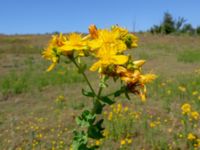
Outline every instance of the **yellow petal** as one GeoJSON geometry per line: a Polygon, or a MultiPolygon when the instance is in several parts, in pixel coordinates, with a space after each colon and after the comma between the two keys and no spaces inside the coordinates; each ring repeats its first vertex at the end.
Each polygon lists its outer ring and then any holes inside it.
{"type": "Polygon", "coordinates": [[[145,60],[138,60],[133,62],[136,67],[139,68],[145,63],[145,60]]]}
{"type": "Polygon", "coordinates": [[[90,67],[90,71],[95,71],[99,68],[101,67],[101,62],[99,61],[95,63],[90,67]]]}
{"type": "Polygon", "coordinates": [[[113,63],[118,65],[125,64],[128,60],[128,56],[120,55],[116,55],[112,56],[112,58],[114,62],[113,63]]]}

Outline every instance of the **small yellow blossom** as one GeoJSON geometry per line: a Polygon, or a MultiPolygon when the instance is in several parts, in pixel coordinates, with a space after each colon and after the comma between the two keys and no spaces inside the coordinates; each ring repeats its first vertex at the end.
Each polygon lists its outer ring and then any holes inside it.
{"type": "Polygon", "coordinates": [[[101,144],[100,140],[96,140],[95,143],[96,146],[99,146],[101,144]]]}
{"type": "Polygon", "coordinates": [[[179,86],[178,89],[182,92],[186,92],[186,88],[183,86],[179,86]]]}
{"type": "Polygon", "coordinates": [[[198,91],[193,91],[192,94],[194,96],[198,94],[198,91]]]}
{"type": "Polygon", "coordinates": [[[196,111],[194,111],[190,113],[190,117],[195,120],[198,120],[199,118],[199,113],[196,111]]]}
{"type": "Polygon", "coordinates": [[[121,146],[125,145],[126,144],[126,140],[122,139],[120,142],[121,146]]]}
{"type": "Polygon", "coordinates": [[[191,133],[189,133],[187,137],[188,140],[192,141],[196,139],[196,136],[191,133]]]}
{"type": "Polygon", "coordinates": [[[113,117],[113,113],[111,111],[108,116],[108,120],[111,121],[113,117]]]}
{"type": "Polygon", "coordinates": [[[187,114],[191,112],[191,105],[187,103],[186,103],[184,104],[183,104],[181,108],[182,110],[182,114],[187,114]]]}

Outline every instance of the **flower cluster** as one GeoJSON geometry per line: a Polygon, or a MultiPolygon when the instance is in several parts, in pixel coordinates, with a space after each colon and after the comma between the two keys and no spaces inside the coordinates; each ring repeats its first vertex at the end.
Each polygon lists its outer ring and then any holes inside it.
{"type": "Polygon", "coordinates": [[[146,89],[145,84],[148,83],[157,77],[153,74],[149,74],[143,75],[141,72],[141,68],[145,61],[146,60],[141,60],[133,61],[129,55],[125,55],[125,51],[129,49],[137,47],[137,43],[138,39],[134,34],[128,32],[128,30],[118,26],[113,26],[109,29],[99,29],[94,25],[89,26],[89,34],[84,36],[80,34],[74,33],[70,34],[66,36],[62,35],[63,34],[53,36],[48,46],[43,53],[43,57],[51,61],[52,63],[47,70],[48,71],[52,70],[56,65],[59,61],[61,56],[67,56],[71,60],[75,58],[91,56],[98,60],[90,67],[90,71],[94,71],[98,70],[102,77],[103,76],[111,77],[115,79],[121,79],[125,84],[128,91],[139,95],[144,102],[146,95],[146,89]]]}
{"type": "Polygon", "coordinates": [[[190,120],[199,120],[200,116],[198,112],[196,111],[192,111],[192,108],[190,104],[186,103],[184,103],[181,108],[182,110],[182,114],[185,115],[189,116],[190,120]]]}

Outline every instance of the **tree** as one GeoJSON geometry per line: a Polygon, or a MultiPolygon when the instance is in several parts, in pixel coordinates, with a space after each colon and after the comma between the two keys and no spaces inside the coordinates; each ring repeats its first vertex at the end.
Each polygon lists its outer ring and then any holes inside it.
{"type": "Polygon", "coordinates": [[[179,32],[186,21],[186,19],[182,17],[179,17],[178,20],[175,21],[175,28],[176,32],[179,32]]]}
{"type": "Polygon", "coordinates": [[[167,34],[169,34],[175,31],[175,21],[173,19],[172,15],[169,13],[167,11],[164,15],[163,21],[161,25],[162,29],[162,33],[167,34]]]}
{"type": "Polygon", "coordinates": [[[197,36],[198,35],[200,35],[200,27],[199,25],[196,29],[197,36]]]}
{"type": "Polygon", "coordinates": [[[185,33],[190,34],[190,35],[195,33],[195,29],[193,28],[191,24],[187,23],[189,24],[185,24],[181,30],[182,33],[185,33]]]}

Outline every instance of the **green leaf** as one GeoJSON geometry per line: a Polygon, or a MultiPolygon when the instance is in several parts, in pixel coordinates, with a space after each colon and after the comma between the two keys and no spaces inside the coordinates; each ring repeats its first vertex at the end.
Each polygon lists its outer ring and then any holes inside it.
{"type": "Polygon", "coordinates": [[[88,150],[87,147],[88,138],[87,134],[83,131],[79,132],[75,131],[74,132],[73,131],[74,135],[72,143],[72,146],[73,150],[88,150]]]}
{"type": "Polygon", "coordinates": [[[108,97],[106,96],[100,98],[102,102],[103,100],[103,102],[108,104],[111,105],[115,103],[116,102],[112,100],[108,97]]]}
{"type": "Polygon", "coordinates": [[[95,94],[92,92],[87,91],[84,89],[82,89],[82,93],[84,96],[91,97],[95,97],[95,94]]]}
{"type": "Polygon", "coordinates": [[[87,127],[94,123],[95,119],[96,119],[96,115],[91,113],[90,111],[87,110],[83,111],[83,113],[81,114],[82,115],[76,118],[76,122],[79,126],[83,127],[87,127]]]}
{"type": "Polygon", "coordinates": [[[103,134],[103,132],[104,128],[102,127],[103,119],[99,120],[96,124],[89,127],[88,130],[88,137],[95,139],[100,139],[104,137],[103,134]]]}
{"type": "Polygon", "coordinates": [[[104,106],[106,105],[104,104],[100,104],[102,103],[98,100],[95,100],[94,103],[94,107],[92,111],[93,111],[93,113],[97,114],[101,114],[104,106]]]}

